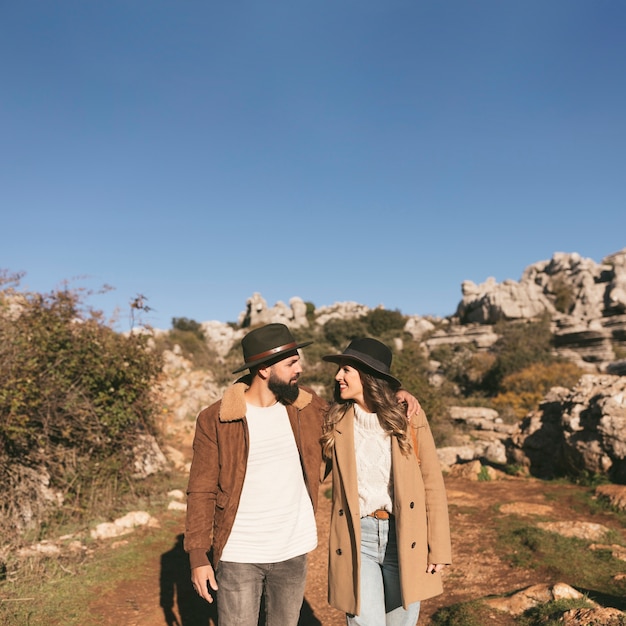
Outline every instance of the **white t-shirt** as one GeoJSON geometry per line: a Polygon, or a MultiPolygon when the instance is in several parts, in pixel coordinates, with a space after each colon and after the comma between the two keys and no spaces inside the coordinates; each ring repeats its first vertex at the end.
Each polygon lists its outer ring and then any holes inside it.
{"type": "Polygon", "coordinates": [[[270,407],[259,407],[247,404],[247,419],[250,445],[246,472],[240,501],[233,527],[222,554],[221,560],[244,563],[271,563],[280,562],[312,551],[317,545],[317,533],[312,503],[305,484],[298,451],[286,408],[278,402],[270,407]]]}

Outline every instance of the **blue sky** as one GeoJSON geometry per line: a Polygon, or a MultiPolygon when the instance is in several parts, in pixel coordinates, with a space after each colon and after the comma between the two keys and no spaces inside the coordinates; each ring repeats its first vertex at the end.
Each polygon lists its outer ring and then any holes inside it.
{"type": "Polygon", "coordinates": [[[22,0],[0,4],[0,269],[25,272],[21,287],[47,293],[63,284],[94,290],[107,283],[115,290],[91,297],[90,304],[109,315],[118,310],[120,328],[128,327],[128,301],[141,292],[153,309],[144,320],[159,328],[169,328],[173,317],[235,322],[251,294],[259,291],[270,305],[298,296],[319,306],[349,300],[415,315],[451,315],[460,301],[462,280],[519,279],[525,267],[559,252],[577,252],[598,262],[626,246],[626,3],[619,0],[306,1],[110,0],[106,2],[22,0]]]}

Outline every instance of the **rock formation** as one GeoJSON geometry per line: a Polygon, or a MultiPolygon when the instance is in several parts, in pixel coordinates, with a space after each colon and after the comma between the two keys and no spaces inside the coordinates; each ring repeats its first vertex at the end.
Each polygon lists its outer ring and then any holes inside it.
{"type": "Polygon", "coordinates": [[[306,303],[299,297],[294,297],[289,300],[289,307],[279,300],[273,307],[269,308],[265,299],[258,293],[254,293],[252,297],[247,300],[246,306],[246,310],[239,315],[238,323],[241,328],[246,328],[269,323],[282,323],[294,328],[305,327],[309,325],[308,320],[306,315],[307,309],[306,303]]]}
{"type": "Polygon", "coordinates": [[[550,260],[538,262],[526,268],[519,282],[507,280],[499,284],[492,278],[479,285],[467,280],[462,285],[463,297],[457,308],[456,317],[462,325],[472,324],[487,325],[502,320],[524,320],[536,318],[546,313],[551,317],[557,352],[585,369],[601,372],[614,368],[616,357],[615,349],[626,351],[626,248],[605,258],[599,264],[576,253],[555,253],[550,260]]]}
{"type": "Polygon", "coordinates": [[[626,378],[607,375],[584,375],[573,389],[553,388],[547,395],[537,410],[530,413],[520,424],[516,432],[512,436],[506,451],[509,462],[527,467],[532,474],[543,478],[584,473],[607,475],[616,483],[626,484],[626,378]]]}

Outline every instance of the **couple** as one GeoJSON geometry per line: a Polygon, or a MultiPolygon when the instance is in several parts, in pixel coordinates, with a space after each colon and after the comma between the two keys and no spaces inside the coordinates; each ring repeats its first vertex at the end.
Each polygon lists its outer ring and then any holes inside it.
{"type": "Polygon", "coordinates": [[[333,495],[329,549],[329,603],[347,614],[347,625],[415,626],[421,600],[442,593],[440,571],[452,560],[445,489],[430,428],[417,402],[390,373],[391,352],[382,342],[368,338],[353,340],[343,353],[322,357],[337,364],[335,400],[330,406],[310,389],[297,386],[302,369],[298,350],[313,342],[298,343],[284,324],[270,324],[251,331],[242,340],[244,364],[234,372],[250,371],[226,390],[221,400],[200,412],[197,419],[188,489],[185,549],[189,554],[192,582],[197,593],[210,603],[216,591],[219,626],[257,626],[261,599],[264,595],[268,626],[297,626],[305,589],[307,554],[318,545],[315,518],[323,455],[332,471],[333,495]]]}

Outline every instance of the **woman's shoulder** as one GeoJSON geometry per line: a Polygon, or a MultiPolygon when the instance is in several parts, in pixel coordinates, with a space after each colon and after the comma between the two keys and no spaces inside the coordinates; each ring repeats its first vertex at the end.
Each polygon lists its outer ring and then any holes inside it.
{"type": "Polygon", "coordinates": [[[409,421],[409,428],[417,429],[422,428],[428,425],[428,421],[425,413],[421,407],[420,408],[417,414],[410,416],[409,421]]]}

